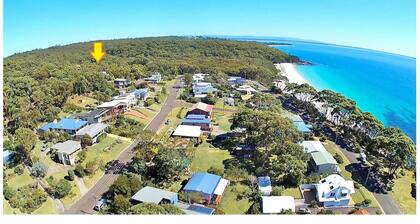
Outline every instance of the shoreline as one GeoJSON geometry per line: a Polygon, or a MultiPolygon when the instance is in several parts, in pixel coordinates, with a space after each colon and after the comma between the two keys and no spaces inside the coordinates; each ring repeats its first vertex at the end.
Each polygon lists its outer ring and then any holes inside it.
{"type": "Polygon", "coordinates": [[[303,84],[309,84],[309,82],[303,78],[303,77],[298,71],[295,64],[291,63],[278,63],[273,65],[281,72],[281,75],[286,76],[289,82],[291,83],[295,83],[300,85],[303,84]]]}

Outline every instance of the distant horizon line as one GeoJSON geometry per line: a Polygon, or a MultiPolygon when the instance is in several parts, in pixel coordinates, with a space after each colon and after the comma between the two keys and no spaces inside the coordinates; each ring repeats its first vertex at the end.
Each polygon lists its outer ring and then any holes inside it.
{"type": "Polygon", "coordinates": [[[42,48],[36,48],[27,50],[20,52],[15,52],[8,55],[4,55],[3,58],[6,58],[18,54],[20,54],[32,51],[41,50],[45,50],[53,47],[60,46],[64,46],[81,43],[90,42],[101,40],[106,41],[112,40],[129,39],[149,38],[158,37],[207,37],[212,38],[227,39],[241,41],[290,41],[306,43],[312,43],[316,44],[329,45],[359,49],[374,51],[405,57],[410,58],[416,60],[416,56],[411,56],[398,53],[384,51],[382,50],[367,48],[342,44],[333,43],[329,43],[315,40],[305,39],[294,37],[265,36],[240,35],[158,35],[156,36],[147,36],[129,37],[125,37],[109,39],[101,39],[81,41],[59,44],[50,45],[50,46],[42,48]]]}

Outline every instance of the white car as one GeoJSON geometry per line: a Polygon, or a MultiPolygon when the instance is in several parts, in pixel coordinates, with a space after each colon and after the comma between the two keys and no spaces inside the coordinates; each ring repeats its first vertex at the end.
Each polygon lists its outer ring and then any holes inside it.
{"type": "Polygon", "coordinates": [[[365,153],[364,152],[360,152],[359,156],[360,160],[364,163],[367,161],[367,157],[365,153]]]}

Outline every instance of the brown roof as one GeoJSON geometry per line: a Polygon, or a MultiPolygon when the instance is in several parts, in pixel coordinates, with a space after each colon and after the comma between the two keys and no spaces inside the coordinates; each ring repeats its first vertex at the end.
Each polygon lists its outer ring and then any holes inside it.
{"type": "Polygon", "coordinates": [[[354,215],[369,215],[369,212],[368,211],[364,209],[359,209],[361,210],[358,210],[352,213],[354,215]]]}

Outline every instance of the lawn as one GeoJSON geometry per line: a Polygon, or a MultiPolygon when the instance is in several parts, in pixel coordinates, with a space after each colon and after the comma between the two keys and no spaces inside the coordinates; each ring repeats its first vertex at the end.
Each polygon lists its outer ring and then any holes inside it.
{"type": "Polygon", "coordinates": [[[223,161],[232,158],[232,157],[227,150],[223,150],[216,148],[212,147],[210,144],[205,142],[196,148],[195,154],[191,164],[190,169],[192,172],[203,171],[207,171],[211,166],[216,167],[224,169],[223,161]]]}
{"type": "Polygon", "coordinates": [[[213,118],[216,124],[218,124],[219,130],[224,131],[228,131],[230,130],[231,122],[228,120],[232,118],[232,113],[230,112],[219,112],[219,111],[213,113],[213,118]]]}
{"type": "Polygon", "coordinates": [[[48,197],[46,202],[39,208],[32,213],[35,214],[56,214],[58,213],[55,206],[54,201],[49,197],[48,197]]]}
{"type": "Polygon", "coordinates": [[[413,177],[413,172],[411,171],[405,171],[405,175],[401,176],[397,179],[396,179],[394,187],[391,193],[392,195],[399,205],[404,214],[416,214],[416,199],[412,197],[411,192],[411,183],[415,183],[415,179],[413,177]]]}
{"type": "MultiPolygon", "coordinates": [[[[86,158],[81,165],[85,166],[87,162],[92,161],[96,161],[105,164],[110,161],[117,159],[121,152],[131,144],[131,141],[122,140],[119,144],[117,139],[113,137],[108,136],[96,144],[87,148],[87,154],[86,158]]],[[[98,169],[94,175],[84,177],[83,179],[85,183],[87,188],[91,187],[101,178],[104,173],[102,170],[98,169]]]]}
{"type": "Polygon", "coordinates": [[[247,197],[241,198],[240,195],[244,195],[244,192],[247,191],[248,186],[241,184],[231,184],[226,189],[221,202],[218,206],[218,208],[224,212],[226,214],[245,214],[248,210],[249,208],[252,204],[247,197]]]}
{"type": "Polygon", "coordinates": [[[24,168],[24,172],[22,175],[18,175],[13,172],[13,169],[6,169],[4,175],[10,175],[10,176],[7,182],[9,186],[17,190],[19,188],[25,186],[29,184],[34,184],[35,182],[29,174],[27,170],[25,169],[24,168]]]}
{"type": "MultiPolygon", "coordinates": [[[[81,197],[81,194],[78,187],[77,186],[75,181],[71,181],[72,189],[68,196],[64,197],[65,198],[60,199],[63,204],[65,208],[68,208],[74,203],[81,197]]],[[[68,175],[68,172],[66,171],[64,172],[60,172],[50,175],[54,177],[54,181],[58,181],[68,175]]],[[[45,185],[49,186],[47,179],[49,177],[44,177],[42,180],[42,181],[45,185]]]]}
{"type": "Polygon", "coordinates": [[[231,110],[237,110],[237,107],[235,106],[226,105],[225,106],[224,101],[223,99],[219,99],[214,106],[214,108],[222,109],[231,110]]]}
{"type": "Polygon", "coordinates": [[[98,101],[94,99],[86,96],[80,95],[74,95],[70,97],[69,97],[66,102],[67,104],[71,104],[79,107],[84,108],[89,105],[92,107],[95,107],[95,103],[98,101]]]}
{"type": "Polygon", "coordinates": [[[169,120],[169,124],[167,124],[163,123],[159,128],[157,137],[160,139],[167,139],[170,137],[170,133],[175,130],[176,127],[180,124],[183,117],[185,117],[185,116],[188,111],[189,110],[185,107],[177,106],[179,107],[174,107],[171,111],[167,116],[165,120],[169,120]],[[178,114],[180,115],[178,118],[178,114]]]}
{"type": "MultiPolygon", "coordinates": [[[[336,144],[328,140],[324,142],[323,143],[323,144],[326,149],[330,154],[335,155],[337,152],[343,159],[343,163],[338,165],[340,166],[341,171],[341,175],[347,180],[353,180],[352,177],[353,174],[345,169],[346,166],[350,164],[350,162],[347,158],[336,145],[336,144]]],[[[369,205],[372,207],[380,207],[380,206],[376,199],[370,191],[366,188],[360,184],[360,188],[359,189],[355,189],[355,193],[351,195],[352,200],[354,203],[358,203],[362,202],[366,199],[370,199],[372,203],[369,205]]]]}
{"type": "Polygon", "coordinates": [[[12,208],[7,200],[3,200],[3,214],[6,215],[19,214],[23,214],[18,210],[20,209],[16,209],[12,208]]]}
{"type": "Polygon", "coordinates": [[[296,199],[301,199],[302,197],[299,187],[295,187],[297,188],[287,188],[283,191],[282,195],[287,196],[291,196],[296,199]]]}

